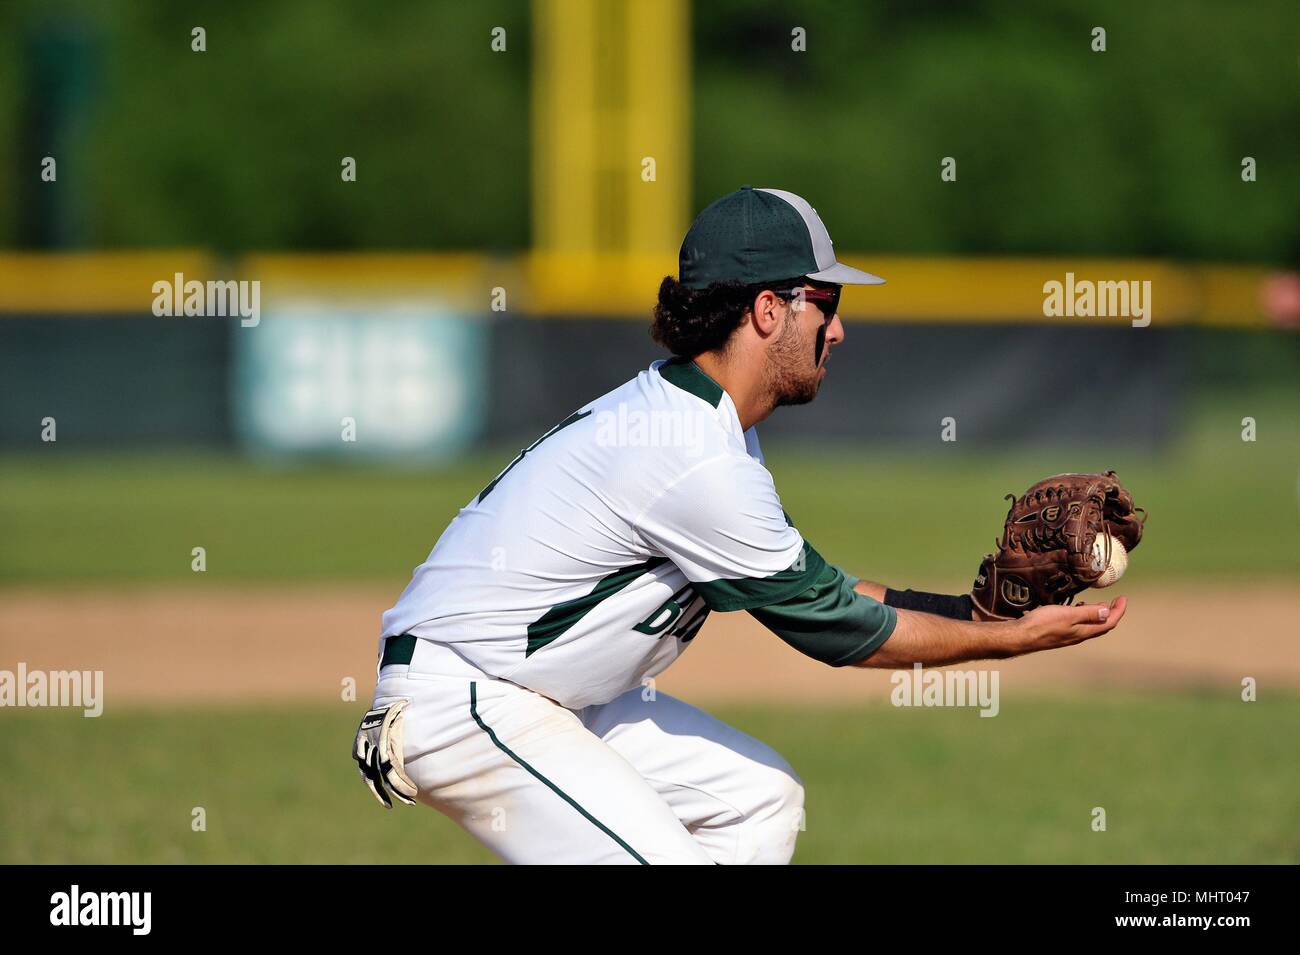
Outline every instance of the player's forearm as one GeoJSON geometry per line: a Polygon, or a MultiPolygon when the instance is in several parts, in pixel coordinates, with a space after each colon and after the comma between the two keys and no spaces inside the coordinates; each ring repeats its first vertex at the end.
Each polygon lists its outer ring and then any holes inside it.
{"type": "Polygon", "coordinates": [[[908,667],[914,664],[937,666],[982,659],[998,659],[1075,645],[1102,636],[1115,628],[1125,615],[1127,602],[1123,596],[1108,604],[1056,605],[1042,606],[1013,621],[969,622],[918,612],[899,609],[893,631],[870,655],[854,664],[861,667],[891,668],[908,667]]]}
{"type": "Polygon", "coordinates": [[[872,598],[882,603],[885,601],[886,589],[885,585],[863,579],[859,579],[855,585],[854,590],[859,593],[872,598]]]}
{"type": "Polygon", "coordinates": [[[906,668],[918,663],[928,666],[939,666],[984,659],[1000,659],[1024,653],[1023,627],[1016,621],[986,623],[961,621],[914,611],[898,610],[895,631],[875,652],[855,665],[870,668],[906,668]]]}

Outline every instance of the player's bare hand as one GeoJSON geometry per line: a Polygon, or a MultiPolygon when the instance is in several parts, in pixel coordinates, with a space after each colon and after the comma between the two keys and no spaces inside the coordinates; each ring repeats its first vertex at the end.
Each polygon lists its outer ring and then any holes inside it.
{"type": "Polygon", "coordinates": [[[1072,606],[1042,606],[1028,613],[1019,621],[1022,643],[1021,652],[1028,653],[1074,645],[1104,635],[1116,627],[1125,614],[1127,602],[1122,595],[1108,604],[1084,604],[1072,606]]]}

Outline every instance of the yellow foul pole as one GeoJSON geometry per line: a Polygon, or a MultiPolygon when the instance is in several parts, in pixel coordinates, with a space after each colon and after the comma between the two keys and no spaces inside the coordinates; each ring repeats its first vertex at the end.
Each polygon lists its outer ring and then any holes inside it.
{"type": "Polygon", "coordinates": [[[534,47],[532,90],[532,299],[541,310],[560,311],[600,286],[606,299],[623,299],[612,286],[626,288],[628,306],[650,303],[658,277],[675,270],[675,253],[690,219],[689,101],[690,97],[689,0],[534,0],[532,8],[534,47]]]}

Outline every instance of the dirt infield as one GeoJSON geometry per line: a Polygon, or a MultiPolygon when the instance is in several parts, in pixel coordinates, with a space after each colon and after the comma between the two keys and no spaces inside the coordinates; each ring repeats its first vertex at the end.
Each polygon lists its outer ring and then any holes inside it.
{"type": "MultiPolygon", "coordinates": [[[[134,704],[171,704],[295,699],[338,700],[345,677],[355,679],[361,700],[372,688],[378,619],[396,594],[390,587],[348,586],[325,589],[161,589],[147,590],[0,590],[0,669],[14,670],[21,660],[29,670],[103,669],[106,700],[134,704]]],[[[1256,677],[1261,695],[1278,688],[1300,689],[1300,655],[1296,651],[1300,589],[1278,582],[1213,593],[1198,585],[1131,589],[1129,618],[1111,635],[1080,647],[999,663],[1001,690],[1201,688],[1236,694],[1244,676],[1256,677]]],[[[743,613],[714,615],[689,650],[658,682],[664,691],[702,701],[844,702],[885,698],[890,690],[888,671],[833,670],[797,654],[743,613]]]]}

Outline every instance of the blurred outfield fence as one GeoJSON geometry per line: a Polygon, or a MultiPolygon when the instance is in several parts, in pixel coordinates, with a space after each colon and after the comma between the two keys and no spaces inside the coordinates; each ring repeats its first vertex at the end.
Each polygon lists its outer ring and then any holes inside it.
{"type": "Polygon", "coordinates": [[[0,246],[0,275],[0,450],[44,448],[51,418],[61,449],[205,446],[268,454],[434,459],[478,443],[526,442],[663,354],[646,334],[653,298],[690,220],[702,205],[746,182],[792,189],[819,204],[840,247],[879,251],[840,257],[887,277],[887,286],[847,291],[842,307],[850,335],[813,410],[765,422],[764,436],[937,449],[942,420],[957,420],[958,448],[1056,443],[1163,447],[1178,437],[1194,405],[1215,393],[1296,402],[1299,337],[1269,328],[1258,302],[1266,267],[1295,268],[1297,250],[1295,4],[1272,0],[1237,9],[1195,0],[1170,17],[1163,5],[975,2],[955,11],[931,4],[558,0],[407,3],[367,8],[284,0],[271,15],[249,0],[202,6],[21,0],[0,12],[0,246]],[[183,280],[259,282],[258,319],[154,315],[154,283],[183,280]],[[1128,316],[1045,316],[1044,285],[1076,281],[1149,283],[1150,325],[1134,328],[1128,316]],[[1097,23],[1109,30],[1105,53],[1092,48],[1097,23]]]}
{"type": "MultiPolygon", "coordinates": [[[[0,448],[41,448],[43,421],[53,418],[63,447],[208,446],[287,454],[438,457],[477,443],[529,440],[596,395],[626,379],[663,353],[648,337],[648,318],[658,281],[676,270],[673,256],[402,254],[263,255],[225,261],[201,252],[0,254],[0,448]],[[239,317],[155,316],[155,282],[259,281],[257,323],[239,317]]],[[[848,290],[843,304],[848,334],[813,413],[775,417],[764,425],[764,436],[936,446],[943,417],[956,418],[961,446],[1075,442],[1159,447],[1177,436],[1190,404],[1210,384],[1210,369],[1236,390],[1291,391],[1300,379],[1300,353],[1295,338],[1270,329],[1258,300],[1266,269],[1139,260],[913,258],[846,254],[841,257],[887,276],[886,287],[848,290]],[[1127,316],[1044,316],[1044,285],[1068,275],[1084,280],[1149,280],[1150,325],[1136,328],[1127,316]]]]}

